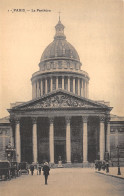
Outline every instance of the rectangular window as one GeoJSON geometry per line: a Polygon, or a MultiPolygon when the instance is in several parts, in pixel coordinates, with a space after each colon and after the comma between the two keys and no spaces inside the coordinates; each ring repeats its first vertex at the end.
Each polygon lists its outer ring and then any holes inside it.
{"type": "Polygon", "coordinates": [[[58,68],[61,69],[62,69],[62,61],[58,61],[58,68]]]}

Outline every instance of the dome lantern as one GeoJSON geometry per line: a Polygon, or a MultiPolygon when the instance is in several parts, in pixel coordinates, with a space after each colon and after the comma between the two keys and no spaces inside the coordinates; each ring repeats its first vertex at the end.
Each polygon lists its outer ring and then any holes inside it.
{"type": "Polygon", "coordinates": [[[53,42],[48,45],[44,51],[41,57],[40,63],[45,61],[48,60],[55,60],[57,58],[65,59],[70,60],[70,59],[75,60],[75,61],[80,63],[80,59],[78,54],[74,47],[68,42],[67,43],[66,36],[64,34],[64,28],[65,28],[63,24],[61,22],[59,17],[59,20],[56,26],[55,25],[56,34],[55,34],[53,42]]]}
{"type": "Polygon", "coordinates": [[[59,17],[59,19],[58,24],[55,26],[56,32],[54,39],[66,39],[66,36],[64,34],[64,28],[65,28],[63,24],[61,22],[59,17]]]}

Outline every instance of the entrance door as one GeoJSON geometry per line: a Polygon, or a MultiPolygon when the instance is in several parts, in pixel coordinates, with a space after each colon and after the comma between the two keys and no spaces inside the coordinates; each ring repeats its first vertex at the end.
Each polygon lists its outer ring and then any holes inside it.
{"type": "Polygon", "coordinates": [[[54,157],[55,163],[59,163],[58,162],[60,158],[60,156],[63,163],[65,162],[65,145],[63,144],[55,144],[54,148],[55,146],[54,151],[54,157]]]}

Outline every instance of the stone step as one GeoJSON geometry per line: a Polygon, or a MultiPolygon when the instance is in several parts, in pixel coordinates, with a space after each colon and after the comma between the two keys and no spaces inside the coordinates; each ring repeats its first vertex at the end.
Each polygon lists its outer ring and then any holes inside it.
{"type": "MultiPolygon", "coordinates": [[[[84,163],[63,163],[61,168],[82,168],[84,167],[83,164],[84,163]]],[[[90,168],[94,167],[94,163],[87,163],[87,165],[85,165],[85,169],[86,168],[90,168]]],[[[60,168],[58,165],[59,164],[53,164],[52,163],[51,168],[60,168]]]]}

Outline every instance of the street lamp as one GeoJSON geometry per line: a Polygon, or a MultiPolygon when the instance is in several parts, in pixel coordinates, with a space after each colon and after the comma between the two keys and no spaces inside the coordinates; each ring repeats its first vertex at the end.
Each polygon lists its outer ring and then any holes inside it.
{"type": "Polygon", "coordinates": [[[119,153],[119,146],[117,146],[117,150],[118,160],[118,171],[117,175],[121,175],[120,167],[119,158],[120,154],[119,153]]]}
{"type": "Polygon", "coordinates": [[[7,156],[7,160],[12,161],[16,160],[15,159],[15,149],[12,145],[11,147],[11,142],[9,142],[8,147],[7,145],[5,151],[7,156]]]}

